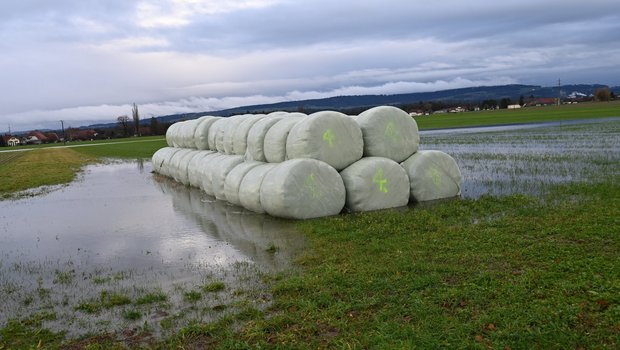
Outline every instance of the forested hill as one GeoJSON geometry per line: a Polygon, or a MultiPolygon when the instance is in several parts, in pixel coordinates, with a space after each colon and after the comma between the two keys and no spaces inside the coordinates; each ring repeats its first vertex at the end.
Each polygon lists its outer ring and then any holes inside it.
{"type": "MultiPolygon", "coordinates": [[[[381,105],[403,105],[424,102],[478,103],[485,100],[499,100],[506,97],[516,102],[520,96],[541,98],[558,96],[558,87],[545,87],[533,85],[518,85],[513,85],[473,87],[430,92],[413,93],[386,95],[372,95],[340,96],[318,99],[278,102],[280,103],[243,106],[217,111],[210,111],[162,116],[158,118],[161,122],[168,122],[186,119],[192,119],[204,115],[211,115],[226,116],[247,113],[267,113],[278,110],[293,111],[303,110],[308,113],[320,110],[352,110],[381,105]]],[[[577,85],[563,85],[560,90],[563,98],[573,93],[592,95],[597,88],[605,87],[605,85],[595,84],[581,84],[577,85]]],[[[620,87],[614,87],[610,89],[616,94],[620,93],[620,87]]],[[[142,123],[148,123],[144,119],[142,123]]]]}

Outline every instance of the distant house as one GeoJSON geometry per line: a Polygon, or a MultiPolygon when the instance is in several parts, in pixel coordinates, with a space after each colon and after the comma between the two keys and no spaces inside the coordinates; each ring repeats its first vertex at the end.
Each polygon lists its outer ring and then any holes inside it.
{"type": "Polygon", "coordinates": [[[518,109],[522,108],[522,106],[518,104],[510,104],[512,105],[507,105],[507,109],[518,109]]]}
{"type": "Polygon", "coordinates": [[[17,146],[20,144],[20,140],[18,138],[14,137],[11,137],[6,140],[6,144],[10,147],[17,146]]]}
{"type": "Polygon", "coordinates": [[[545,106],[556,105],[558,100],[555,98],[533,98],[528,100],[527,100],[525,104],[526,107],[539,106],[545,106]]]}
{"type": "Polygon", "coordinates": [[[36,137],[40,142],[41,143],[46,143],[48,142],[48,138],[42,132],[38,131],[35,130],[28,133],[27,136],[31,137],[32,136],[36,137]]]}
{"type": "Polygon", "coordinates": [[[71,140],[79,140],[81,141],[92,140],[96,138],[98,134],[95,130],[89,129],[82,130],[78,129],[69,129],[68,132],[68,138],[71,140]]]}
{"type": "Polygon", "coordinates": [[[46,138],[47,136],[48,142],[58,142],[60,139],[57,134],[53,132],[50,132],[45,134],[46,138]]]}
{"type": "Polygon", "coordinates": [[[40,139],[37,138],[39,137],[33,136],[27,136],[23,138],[22,138],[21,142],[25,144],[40,144],[42,143],[40,139]]]}

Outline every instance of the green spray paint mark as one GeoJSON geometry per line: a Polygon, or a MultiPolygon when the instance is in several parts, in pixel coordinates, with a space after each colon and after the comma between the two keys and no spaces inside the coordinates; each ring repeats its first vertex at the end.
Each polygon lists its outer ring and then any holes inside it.
{"type": "Polygon", "coordinates": [[[308,190],[307,191],[311,198],[315,199],[319,198],[323,195],[322,194],[319,190],[316,181],[316,177],[314,173],[310,173],[307,177],[304,183],[304,187],[308,190]]]}
{"type": "Polygon", "coordinates": [[[332,146],[333,148],[333,142],[335,137],[331,129],[327,129],[323,134],[323,140],[327,142],[331,148],[332,146]]]}
{"type": "Polygon", "coordinates": [[[379,187],[379,191],[384,193],[388,193],[389,189],[387,188],[388,182],[388,181],[384,176],[384,170],[380,167],[376,172],[373,178],[373,183],[377,184],[379,187]]]}
{"type": "Polygon", "coordinates": [[[384,134],[385,138],[391,139],[394,142],[398,142],[400,139],[400,133],[398,129],[393,122],[388,122],[386,126],[384,134]]]}
{"type": "Polygon", "coordinates": [[[437,188],[440,188],[442,183],[442,179],[441,174],[435,167],[432,167],[428,169],[427,174],[432,180],[432,181],[437,188]]]}

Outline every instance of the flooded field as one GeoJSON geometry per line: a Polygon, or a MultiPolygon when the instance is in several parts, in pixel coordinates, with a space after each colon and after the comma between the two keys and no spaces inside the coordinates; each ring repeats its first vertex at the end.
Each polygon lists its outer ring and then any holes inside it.
{"type": "MultiPolygon", "coordinates": [[[[79,181],[39,196],[0,202],[0,328],[11,319],[40,323],[49,329],[66,331],[69,336],[134,329],[165,335],[193,321],[205,322],[227,316],[256,312],[269,304],[271,297],[265,287],[274,271],[288,271],[294,258],[303,250],[305,243],[302,235],[295,231],[295,223],[255,214],[209,197],[197,189],[191,189],[151,173],[150,162],[134,161],[87,166],[79,181]]],[[[604,173],[620,179],[620,119],[616,118],[598,122],[497,129],[438,131],[423,132],[421,138],[422,149],[439,149],[451,154],[460,165],[463,176],[462,197],[475,198],[486,194],[497,195],[516,193],[540,195],[557,183],[595,181],[604,173]]]]}
{"type": "Polygon", "coordinates": [[[559,122],[538,124],[427,131],[421,133],[421,148],[441,150],[453,156],[459,165],[463,176],[462,197],[469,198],[477,198],[484,194],[501,195],[520,193],[539,196],[544,194],[553,185],[570,182],[593,182],[600,178],[601,174],[614,174],[616,179],[620,178],[620,118],[607,118],[602,120],[559,122]]]}
{"type": "Polygon", "coordinates": [[[271,296],[264,294],[264,273],[283,270],[290,267],[292,257],[304,246],[304,238],[294,231],[294,223],[254,214],[208,197],[199,190],[187,188],[167,179],[151,174],[150,163],[115,162],[111,164],[88,166],[79,181],[45,195],[13,201],[0,201],[0,327],[9,319],[32,315],[43,319],[48,327],[58,330],[67,330],[71,336],[139,327],[157,332],[175,329],[191,321],[205,321],[250,308],[259,309],[268,303],[271,296]]]}

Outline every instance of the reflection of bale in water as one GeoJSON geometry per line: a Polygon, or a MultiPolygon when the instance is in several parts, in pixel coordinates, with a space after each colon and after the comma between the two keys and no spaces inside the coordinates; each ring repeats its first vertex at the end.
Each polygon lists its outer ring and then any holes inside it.
{"type": "Polygon", "coordinates": [[[240,207],[231,205],[225,202],[212,200],[198,189],[183,186],[169,179],[159,177],[155,182],[162,191],[171,197],[174,209],[179,213],[195,221],[208,236],[230,243],[237,250],[262,268],[273,270],[281,270],[289,268],[292,260],[305,246],[305,240],[302,234],[296,231],[296,222],[274,218],[264,215],[250,212],[240,207]]]}
{"type": "Polygon", "coordinates": [[[409,180],[406,171],[396,162],[390,159],[381,157],[365,157],[349,166],[340,173],[342,177],[346,190],[346,207],[352,211],[366,211],[406,206],[409,200],[409,180]]]}
{"type": "Polygon", "coordinates": [[[460,194],[461,179],[461,174],[458,166],[455,160],[450,156],[444,152],[431,150],[419,151],[406,160],[401,164],[407,172],[410,180],[410,201],[415,201],[419,202],[454,197],[460,194]]]}

